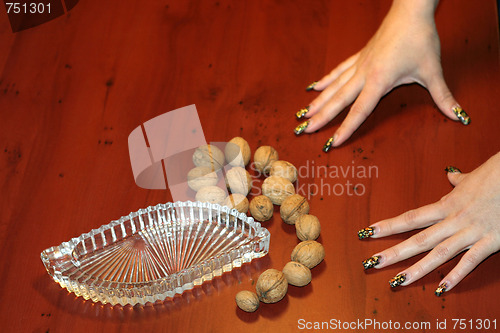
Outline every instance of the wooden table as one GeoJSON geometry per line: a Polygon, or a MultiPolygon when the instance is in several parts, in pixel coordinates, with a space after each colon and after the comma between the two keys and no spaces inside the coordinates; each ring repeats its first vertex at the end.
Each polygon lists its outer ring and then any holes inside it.
{"type": "MultiPolygon", "coordinates": [[[[443,1],[435,17],[441,39],[444,74],[451,90],[472,118],[470,127],[448,120],[437,110],[426,90],[416,85],[400,87],[382,99],[375,112],[345,145],[324,155],[322,145],[340,123],[341,117],[316,134],[296,137],[291,130],[298,124],[293,114],[315,96],[303,89],[363,46],[373,34],[390,6],[390,1],[81,1],[66,15],[31,29],[12,34],[6,15],[0,13],[0,176],[1,186],[0,213],[0,323],[4,332],[129,331],[216,332],[242,331],[269,332],[296,331],[307,322],[375,320],[381,323],[430,323],[436,332],[436,321],[448,323],[443,332],[455,332],[453,319],[481,319],[500,320],[498,307],[500,255],[492,255],[452,291],[439,298],[432,294],[441,278],[457,263],[461,255],[408,287],[391,290],[386,282],[401,269],[417,261],[422,255],[381,270],[364,272],[360,262],[375,252],[401,242],[412,233],[362,242],[355,237],[357,230],[379,220],[393,216],[439,199],[451,190],[442,168],[451,164],[469,172],[500,149],[498,137],[499,49],[495,1],[443,1]],[[237,308],[233,299],[238,290],[252,289],[260,273],[268,268],[282,269],[297,241],[294,227],[283,224],[276,209],[274,218],[265,224],[272,234],[269,255],[162,304],[115,308],[74,297],[51,280],[40,261],[40,252],[140,208],[172,200],[167,190],[143,190],[134,184],[126,139],[133,129],[153,117],[189,104],[196,104],[207,141],[226,141],[238,135],[247,138],[253,151],[262,144],[275,146],[282,158],[310,171],[315,166],[377,168],[371,177],[314,175],[308,173],[300,178],[303,194],[324,183],[337,192],[310,195],[311,213],[320,217],[326,260],[313,270],[313,283],[303,288],[290,287],[288,294],[279,304],[262,304],[257,313],[247,314],[237,308]]],[[[365,331],[382,331],[371,326],[365,331]]]]}

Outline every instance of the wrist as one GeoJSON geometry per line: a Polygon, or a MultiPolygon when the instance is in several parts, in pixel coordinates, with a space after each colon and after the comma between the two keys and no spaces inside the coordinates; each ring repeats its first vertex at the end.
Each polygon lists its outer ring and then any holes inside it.
{"type": "Polygon", "coordinates": [[[421,18],[433,20],[435,11],[438,4],[440,0],[393,0],[393,3],[391,7],[391,11],[396,11],[400,13],[404,13],[405,16],[410,15],[421,18]]]}

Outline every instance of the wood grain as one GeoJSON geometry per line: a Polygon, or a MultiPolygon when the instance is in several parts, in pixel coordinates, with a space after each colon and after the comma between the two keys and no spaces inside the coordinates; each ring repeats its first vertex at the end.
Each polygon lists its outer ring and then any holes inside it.
{"type": "Polygon", "coordinates": [[[413,322],[448,320],[446,332],[453,332],[451,318],[478,319],[498,319],[500,256],[492,255],[451,292],[439,299],[432,294],[440,280],[459,260],[459,256],[408,287],[390,290],[387,280],[419,259],[422,255],[385,269],[364,273],[361,260],[408,237],[412,233],[363,242],[356,239],[357,230],[369,224],[434,201],[452,190],[442,169],[450,164],[469,172],[500,150],[498,113],[499,79],[499,39],[495,1],[442,1],[435,18],[442,43],[442,60],[445,77],[455,96],[471,117],[471,126],[465,127],[442,116],[425,90],[415,85],[400,87],[382,99],[375,112],[345,145],[325,155],[320,149],[345,116],[341,116],[316,134],[296,137],[291,130],[298,124],[293,115],[316,95],[303,89],[366,44],[389,8],[390,1],[149,1],[100,1],[80,1],[69,14],[31,29],[12,34],[6,15],[0,13],[0,258],[0,322],[6,332],[123,331],[215,332],[251,331],[268,332],[297,331],[299,318],[311,322],[365,320],[413,322]],[[236,135],[246,137],[253,151],[260,145],[273,145],[282,157],[306,171],[296,186],[306,193],[323,186],[325,193],[310,196],[311,213],[317,215],[322,223],[321,241],[326,249],[326,260],[314,269],[312,283],[304,288],[290,288],[287,296],[277,304],[262,304],[257,313],[247,314],[237,309],[233,298],[239,290],[252,289],[258,276],[266,268],[283,268],[297,240],[293,226],[284,225],[277,210],[273,219],[265,224],[272,233],[270,255],[165,302],[154,306],[114,307],[91,303],[66,292],[49,278],[39,258],[40,252],[135,210],[172,199],[167,191],[143,190],[134,184],[127,147],[127,135],[142,123],[165,112],[190,104],[196,104],[207,141],[227,141],[236,135]],[[373,177],[312,175],[312,166],[375,167],[373,177]],[[354,186],[364,193],[346,192],[354,186]]]}

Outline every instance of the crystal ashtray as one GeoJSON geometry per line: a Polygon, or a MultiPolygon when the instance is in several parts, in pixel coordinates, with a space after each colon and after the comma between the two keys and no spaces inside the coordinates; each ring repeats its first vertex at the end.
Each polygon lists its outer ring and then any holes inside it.
{"type": "Polygon", "coordinates": [[[129,214],[60,245],[46,249],[41,254],[42,261],[48,273],[60,286],[77,295],[96,302],[125,305],[129,304],[133,305],[161,301],[182,293],[254,259],[262,257],[268,253],[270,237],[269,231],[251,218],[233,209],[215,204],[188,201],[155,205],[129,214]]]}

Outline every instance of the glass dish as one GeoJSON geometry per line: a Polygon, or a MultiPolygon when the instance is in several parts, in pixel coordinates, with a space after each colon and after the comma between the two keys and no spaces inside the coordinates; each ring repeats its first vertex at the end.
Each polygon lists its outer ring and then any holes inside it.
{"type": "Polygon", "coordinates": [[[96,302],[126,305],[144,304],[172,297],[232,270],[234,268],[266,255],[269,249],[270,232],[251,218],[233,209],[215,204],[188,201],[162,204],[137,211],[82,235],[60,245],[46,249],[41,254],[41,259],[49,275],[64,288],[77,295],[96,302]]]}

